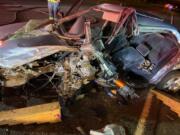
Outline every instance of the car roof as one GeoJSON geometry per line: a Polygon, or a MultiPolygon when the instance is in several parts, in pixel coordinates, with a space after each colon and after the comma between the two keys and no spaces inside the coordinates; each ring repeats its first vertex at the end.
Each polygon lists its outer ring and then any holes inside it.
{"type": "Polygon", "coordinates": [[[162,18],[157,17],[150,14],[145,13],[141,12],[137,12],[136,14],[137,18],[137,21],[139,25],[147,26],[156,27],[164,27],[172,29],[177,30],[176,27],[162,19],[162,18]]]}

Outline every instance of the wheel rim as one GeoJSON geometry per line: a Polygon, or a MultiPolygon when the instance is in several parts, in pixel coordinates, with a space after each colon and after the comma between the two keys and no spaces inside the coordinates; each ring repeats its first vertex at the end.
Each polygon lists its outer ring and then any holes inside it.
{"type": "Polygon", "coordinates": [[[175,77],[177,78],[173,78],[169,80],[168,80],[164,86],[164,88],[170,90],[171,91],[178,92],[176,91],[180,90],[180,77],[175,77]]]}

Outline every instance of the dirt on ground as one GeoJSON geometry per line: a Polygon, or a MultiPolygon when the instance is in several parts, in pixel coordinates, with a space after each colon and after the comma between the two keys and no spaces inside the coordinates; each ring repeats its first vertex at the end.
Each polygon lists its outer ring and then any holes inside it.
{"type": "MultiPolygon", "coordinates": [[[[82,99],[77,100],[71,104],[70,103],[69,109],[73,116],[69,118],[67,118],[62,122],[54,124],[40,124],[42,125],[34,124],[29,125],[5,126],[1,126],[0,133],[5,133],[21,135],[42,135],[47,134],[51,135],[68,134],[81,134],[78,129],[78,127],[82,128],[87,135],[91,129],[96,130],[103,128],[105,125],[114,123],[123,126],[126,130],[127,135],[132,135],[139,129],[137,127],[144,105],[149,90],[136,90],[140,98],[128,101],[129,102],[123,102],[123,100],[114,99],[106,95],[104,91],[98,89],[96,90],[88,87],[90,91],[84,95],[82,99]]],[[[177,114],[173,113],[168,107],[164,105],[158,100],[154,96],[147,122],[145,125],[145,135],[155,135],[153,134],[162,135],[170,135],[173,131],[173,135],[178,135],[180,132],[180,120],[177,116],[177,114]]],[[[30,106],[43,103],[56,101],[55,90],[45,90],[41,91],[28,97],[23,92],[18,89],[10,89],[5,91],[6,98],[3,99],[3,104],[0,104],[1,110],[8,109],[17,108],[21,108],[26,106],[30,106]]]]}

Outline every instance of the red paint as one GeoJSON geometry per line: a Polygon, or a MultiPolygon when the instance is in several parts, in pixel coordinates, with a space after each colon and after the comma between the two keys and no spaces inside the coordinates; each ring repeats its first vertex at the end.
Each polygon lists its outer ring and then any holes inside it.
{"type": "Polygon", "coordinates": [[[1,39],[0,41],[0,46],[4,45],[3,44],[3,41],[1,39]]]}

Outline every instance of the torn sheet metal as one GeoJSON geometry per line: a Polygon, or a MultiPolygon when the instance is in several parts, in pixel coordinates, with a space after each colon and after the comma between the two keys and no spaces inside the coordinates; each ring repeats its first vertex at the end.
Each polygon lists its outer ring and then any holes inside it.
{"type": "Polygon", "coordinates": [[[0,47],[0,67],[5,68],[15,68],[24,64],[31,62],[35,60],[40,59],[55,53],[61,50],[57,45],[61,45],[65,43],[59,41],[58,38],[52,35],[43,35],[45,36],[41,36],[32,38],[25,38],[7,41],[5,42],[3,46],[0,47]],[[46,46],[41,46],[43,45],[48,45],[46,46]],[[55,44],[57,46],[54,46],[55,44]],[[52,44],[53,46],[51,46],[52,44]]]}

